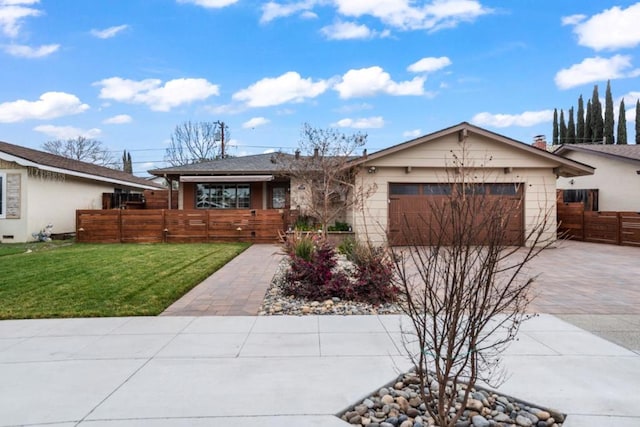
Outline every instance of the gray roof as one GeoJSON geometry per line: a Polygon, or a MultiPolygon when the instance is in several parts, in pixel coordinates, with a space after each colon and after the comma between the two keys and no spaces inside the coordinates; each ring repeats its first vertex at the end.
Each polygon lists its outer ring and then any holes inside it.
{"type": "Polygon", "coordinates": [[[163,188],[147,180],[122,171],[68,158],[50,153],[20,146],[0,141],[0,154],[5,153],[13,157],[20,164],[32,164],[32,166],[48,169],[53,169],[61,173],[66,173],[70,175],[81,176],[103,181],[116,182],[138,188],[163,188]]]}
{"type": "Polygon", "coordinates": [[[555,152],[556,154],[561,155],[569,151],[576,151],[592,153],[596,155],[600,155],[625,161],[640,162],[640,145],[633,144],[629,145],[596,144],[564,144],[557,148],[555,152]]]}
{"type": "Polygon", "coordinates": [[[284,167],[281,156],[294,157],[291,155],[280,153],[269,153],[237,157],[233,157],[179,166],[150,170],[148,172],[153,175],[159,176],[168,175],[180,175],[191,174],[195,175],[204,174],[226,174],[235,175],[265,173],[271,174],[283,171],[284,167]]]}

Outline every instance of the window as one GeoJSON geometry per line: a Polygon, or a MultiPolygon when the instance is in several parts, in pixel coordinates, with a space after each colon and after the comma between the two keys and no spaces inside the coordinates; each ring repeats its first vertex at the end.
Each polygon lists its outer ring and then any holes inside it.
{"type": "Polygon", "coordinates": [[[246,209],[250,208],[250,184],[214,184],[202,183],[196,185],[196,208],[201,209],[246,209]]]}
{"type": "Polygon", "coordinates": [[[452,184],[423,184],[423,195],[451,195],[452,191],[452,184]]]}
{"type": "Polygon", "coordinates": [[[513,183],[506,183],[504,184],[488,184],[492,195],[514,196],[518,194],[519,184],[513,183]]]}
{"type": "Polygon", "coordinates": [[[0,173],[0,218],[5,218],[6,216],[6,174],[2,173],[0,173]]]}
{"type": "Polygon", "coordinates": [[[420,194],[420,184],[390,184],[390,195],[416,195],[420,194]]]}
{"type": "Polygon", "coordinates": [[[282,209],[286,207],[286,187],[273,187],[272,194],[272,208],[277,209],[282,209]]]}

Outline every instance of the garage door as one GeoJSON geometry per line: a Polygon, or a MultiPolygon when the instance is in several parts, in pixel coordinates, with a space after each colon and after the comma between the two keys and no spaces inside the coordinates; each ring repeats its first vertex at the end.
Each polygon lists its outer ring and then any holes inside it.
{"type": "MultiPolygon", "coordinates": [[[[504,231],[498,238],[502,244],[521,246],[524,242],[524,220],[523,185],[516,183],[484,184],[469,184],[461,185],[433,183],[390,183],[389,188],[389,212],[388,233],[389,241],[394,247],[415,244],[427,245],[434,244],[451,244],[454,227],[462,226],[462,229],[475,230],[470,240],[474,244],[485,244],[492,238],[496,237],[488,232],[497,228],[504,231]],[[452,202],[458,204],[452,207],[452,202]],[[460,204],[463,199],[464,206],[460,204]]],[[[458,230],[455,235],[461,235],[458,230]]]]}

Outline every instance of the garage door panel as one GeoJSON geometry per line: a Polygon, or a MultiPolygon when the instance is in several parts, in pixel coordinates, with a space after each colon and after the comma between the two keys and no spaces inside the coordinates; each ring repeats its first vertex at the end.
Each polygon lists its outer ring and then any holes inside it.
{"type": "Polygon", "coordinates": [[[522,186],[515,184],[501,184],[492,188],[491,184],[475,187],[465,198],[432,193],[434,184],[425,184],[418,194],[410,194],[392,195],[389,200],[388,236],[391,245],[411,245],[452,244],[454,234],[460,236],[468,232],[474,233],[465,240],[480,245],[492,241],[508,245],[522,245],[524,241],[524,216],[522,186]],[[488,235],[491,230],[495,235],[488,235]]]}

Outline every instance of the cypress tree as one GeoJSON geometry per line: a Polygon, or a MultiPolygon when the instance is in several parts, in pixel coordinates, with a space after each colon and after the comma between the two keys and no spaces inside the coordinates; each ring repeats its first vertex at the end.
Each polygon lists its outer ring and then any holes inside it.
{"type": "Polygon", "coordinates": [[[559,132],[559,142],[560,144],[564,144],[566,143],[567,135],[567,127],[565,123],[564,115],[564,111],[562,109],[560,113],[559,132]]]}
{"type": "Polygon", "coordinates": [[[627,143],[626,115],[626,111],[624,103],[624,99],[622,99],[620,103],[619,110],[619,116],[617,130],[617,144],[626,145],[627,143]]]}
{"type": "Polygon", "coordinates": [[[572,106],[569,110],[569,116],[568,120],[567,129],[566,142],[564,143],[572,144],[576,142],[576,130],[574,120],[573,108],[572,106]]]}
{"type": "Polygon", "coordinates": [[[558,145],[559,143],[558,116],[557,109],[554,109],[553,122],[553,135],[552,144],[554,145],[558,145]]]}
{"type": "Polygon", "coordinates": [[[576,129],[576,143],[585,142],[585,134],[584,136],[585,128],[584,105],[582,95],[580,95],[578,101],[578,105],[576,121],[577,122],[576,129]]]}
{"type": "Polygon", "coordinates": [[[131,154],[126,151],[128,150],[124,150],[122,158],[123,164],[123,171],[129,173],[133,173],[132,163],[131,154]]]}
{"type": "Polygon", "coordinates": [[[591,119],[592,135],[592,142],[596,142],[599,143],[603,141],[604,133],[604,122],[602,112],[602,104],[600,103],[598,91],[598,87],[596,84],[594,87],[591,103],[591,109],[592,115],[591,119]]]}
{"type": "Polygon", "coordinates": [[[592,125],[591,127],[592,113],[591,100],[588,100],[585,118],[584,133],[582,143],[592,143],[592,125]]]}
{"type": "Polygon", "coordinates": [[[614,111],[613,100],[611,92],[610,82],[608,79],[607,83],[605,99],[605,107],[603,129],[603,133],[604,139],[606,144],[615,144],[614,131],[614,111]]]}
{"type": "Polygon", "coordinates": [[[635,113],[636,111],[635,124],[635,142],[636,144],[640,144],[640,100],[638,100],[637,99],[635,113]]]}

